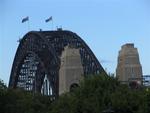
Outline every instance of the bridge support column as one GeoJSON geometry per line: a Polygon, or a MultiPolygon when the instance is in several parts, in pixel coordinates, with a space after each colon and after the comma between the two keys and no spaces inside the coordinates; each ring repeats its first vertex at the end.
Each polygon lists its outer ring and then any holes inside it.
{"type": "Polygon", "coordinates": [[[70,91],[72,86],[78,86],[80,81],[81,79],[82,81],[83,75],[83,67],[81,62],[81,58],[80,54],[79,49],[68,47],[70,46],[66,46],[63,52],[62,51],[61,60],[61,64],[59,72],[59,95],[64,94],[62,93],[68,92],[70,91]]]}

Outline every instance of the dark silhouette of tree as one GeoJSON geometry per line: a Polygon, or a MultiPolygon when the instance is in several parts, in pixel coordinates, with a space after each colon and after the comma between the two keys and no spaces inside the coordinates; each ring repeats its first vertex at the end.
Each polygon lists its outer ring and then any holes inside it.
{"type": "Polygon", "coordinates": [[[120,84],[114,77],[107,76],[107,75],[102,74],[100,75],[90,75],[83,80],[78,87],[74,88],[73,87],[73,91],[63,94],[56,100],[52,102],[50,97],[48,96],[44,96],[40,94],[35,94],[18,89],[8,89],[2,80],[0,80],[0,113],[101,113],[105,110],[109,109],[110,107],[114,112],[115,113],[150,113],[150,90],[145,88],[141,89],[137,89],[135,90],[125,85],[120,84]]]}

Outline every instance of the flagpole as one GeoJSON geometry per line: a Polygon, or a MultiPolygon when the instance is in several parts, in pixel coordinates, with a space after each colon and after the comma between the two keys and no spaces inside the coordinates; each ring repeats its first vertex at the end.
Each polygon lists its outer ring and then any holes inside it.
{"type": "Polygon", "coordinates": [[[28,32],[30,29],[30,22],[29,21],[31,20],[28,20],[28,32]]]}
{"type": "Polygon", "coordinates": [[[51,25],[51,30],[53,30],[53,17],[51,16],[45,20],[46,23],[50,21],[52,22],[51,25]]]}
{"type": "Polygon", "coordinates": [[[29,17],[28,16],[22,19],[22,23],[26,22],[27,21],[28,21],[27,26],[28,32],[30,29],[29,17]]]}
{"type": "Polygon", "coordinates": [[[53,17],[52,20],[52,30],[54,30],[53,27],[53,17]]]}

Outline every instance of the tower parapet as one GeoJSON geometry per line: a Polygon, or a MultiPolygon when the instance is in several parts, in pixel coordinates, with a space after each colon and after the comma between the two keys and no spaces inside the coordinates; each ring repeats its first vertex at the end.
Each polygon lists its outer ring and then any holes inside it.
{"type": "Polygon", "coordinates": [[[132,81],[136,81],[137,83],[141,84],[142,80],[142,67],[140,63],[139,56],[137,48],[135,48],[133,43],[128,43],[122,46],[120,52],[119,50],[118,62],[116,71],[116,75],[119,81],[126,83],[128,83],[132,81]]]}
{"type": "Polygon", "coordinates": [[[73,48],[69,46],[66,46],[63,52],[62,53],[61,60],[61,64],[59,72],[59,94],[66,93],[64,92],[69,92],[73,87],[74,86],[78,86],[80,81],[82,80],[83,76],[83,68],[81,60],[81,58],[80,54],[79,49],[73,48]]]}

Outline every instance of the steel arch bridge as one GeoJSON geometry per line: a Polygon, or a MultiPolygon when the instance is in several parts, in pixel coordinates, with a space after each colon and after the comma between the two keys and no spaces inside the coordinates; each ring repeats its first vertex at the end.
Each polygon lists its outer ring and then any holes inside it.
{"type": "Polygon", "coordinates": [[[59,87],[58,83],[59,83],[59,76],[60,61],[60,57],[65,46],[69,45],[75,48],[78,48],[80,52],[81,60],[83,68],[84,73],[84,77],[90,74],[94,74],[105,73],[104,69],[102,67],[97,59],[91,50],[88,46],[77,34],[70,31],[64,30],[58,30],[56,31],[33,31],[29,32],[21,39],[14,59],[10,77],[9,86],[11,88],[21,88],[28,91],[39,92],[41,92],[42,85],[43,83],[43,79],[45,79],[45,75],[50,82],[49,85],[50,93],[49,95],[56,97],[58,96],[59,87]]]}

